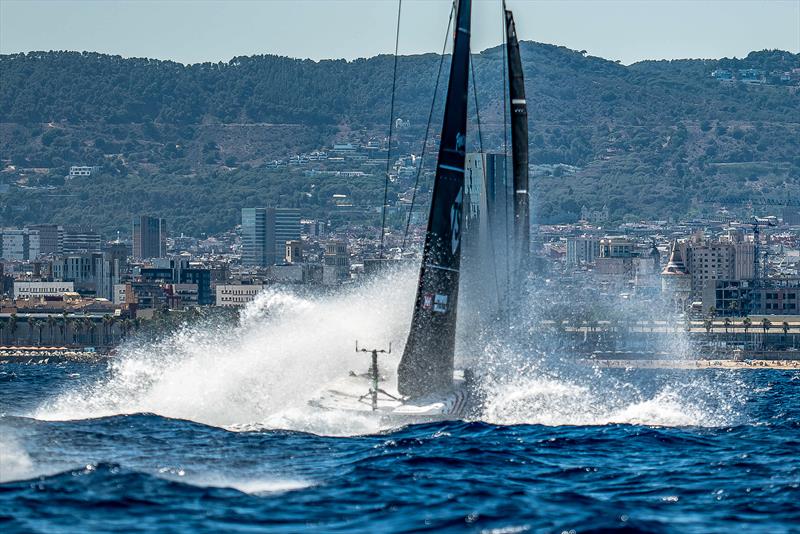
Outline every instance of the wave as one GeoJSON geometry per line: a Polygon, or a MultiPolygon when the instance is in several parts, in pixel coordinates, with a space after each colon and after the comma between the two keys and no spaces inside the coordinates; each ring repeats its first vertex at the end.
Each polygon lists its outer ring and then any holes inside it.
{"type": "Polygon", "coordinates": [[[79,467],[51,473],[30,471],[13,478],[1,480],[5,483],[11,484],[23,482],[34,477],[38,478],[37,487],[44,491],[74,492],[80,488],[91,488],[91,492],[86,493],[85,498],[102,493],[107,498],[111,495],[121,499],[126,496],[129,487],[138,487],[138,498],[145,498],[150,494],[157,494],[167,491],[166,485],[177,483],[196,488],[208,488],[229,489],[253,495],[268,495],[309,488],[316,484],[306,480],[263,477],[231,476],[212,473],[188,473],[184,469],[172,468],[161,468],[154,472],[140,471],[127,468],[117,463],[98,462],[79,467]]]}
{"type": "Polygon", "coordinates": [[[37,474],[33,461],[30,456],[20,443],[17,438],[11,435],[5,428],[0,434],[0,467],[0,483],[31,478],[37,474]]]}

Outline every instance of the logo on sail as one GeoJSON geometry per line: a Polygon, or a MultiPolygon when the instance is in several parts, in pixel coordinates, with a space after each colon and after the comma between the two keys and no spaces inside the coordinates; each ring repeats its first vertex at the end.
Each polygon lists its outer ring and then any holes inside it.
{"type": "Polygon", "coordinates": [[[463,186],[459,191],[451,208],[450,220],[451,224],[451,252],[454,256],[460,244],[461,232],[461,216],[462,206],[463,186]]]}
{"type": "Polygon", "coordinates": [[[459,131],[456,135],[455,142],[455,151],[457,152],[461,152],[464,150],[465,146],[465,136],[460,132],[459,131]]]}

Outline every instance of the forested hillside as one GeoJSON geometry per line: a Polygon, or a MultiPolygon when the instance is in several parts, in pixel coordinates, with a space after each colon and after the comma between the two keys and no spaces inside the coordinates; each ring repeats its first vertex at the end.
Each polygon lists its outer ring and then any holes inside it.
{"type": "MultiPolygon", "coordinates": [[[[301,206],[309,215],[327,216],[332,192],[350,193],[356,206],[379,206],[382,196],[383,170],[359,179],[309,175],[299,168],[265,168],[267,162],[330,146],[335,141],[362,142],[387,135],[393,58],[387,56],[351,61],[304,61],[272,56],[238,57],[227,63],[183,65],[172,62],[73,52],[33,52],[0,57],[0,226],[36,222],[85,223],[107,231],[128,228],[132,213],[158,213],[171,219],[173,230],[193,233],[225,230],[237,223],[239,207],[261,203],[301,206]],[[63,180],[69,165],[97,165],[101,172],[88,179],[63,180]]],[[[525,41],[522,48],[529,106],[536,217],[542,222],[576,221],[582,205],[596,209],[607,204],[614,220],[678,217],[696,213],[708,198],[735,206],[749,200],[800,198],[800,110],[798,77],[800,56],[782,51],[753,52],[745,59],[652,61],[625,66],[561,47],[525,41]],[[757,69],[765,74],[757,84],[711,78],[716,69],[757,69]]],[[[440,57],[430,54],[399,58],[395,116],[410,121],[411,126],[398,132],[399,150],[420,152],[440,57]]],[[[498,149],[503,141],[502,50],[496,47],[474,56],[483,149],[498,149]]],[[[478,148],[477,121],[473,109],[471,147],[478,148]]],[[[399,193],[409,184],[398,182],[392,193],[399,193]]]]}

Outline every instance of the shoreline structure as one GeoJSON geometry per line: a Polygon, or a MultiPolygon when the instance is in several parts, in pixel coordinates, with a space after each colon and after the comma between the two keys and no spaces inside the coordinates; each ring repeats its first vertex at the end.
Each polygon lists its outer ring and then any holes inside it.
{"type": "Polygon", "coordinates": [[[744,369],[757,369],[800,370],[800,359],[786,359],[778,360],[750,359],[746,360],[730,359],[690,359],[678,360],[674,359],[664,360],[630,359],[579,359],[579,363],[600,368],[643,369],[673,369],[688,370],[721,369],[735,370],[744,369]]]}
{"type": "MultiPolygon", "coordinates": [[[[704,369],[761,369],[800,370],[800,352],[793,351],[783,357],[766,359],[755,357],[748,358],[744,353],[734,352],[724,355],[728,357],[690,358],[654,358],[649,354],[604,353],[591,356],[577,357],[575,361],[581,364],[601,368],[644,369],[679,369],[683,370],[704,369]]],[[[72,362],[103,362],[114,358],[114,353],[110,354],[65,347],[0,347],[0,364],[13,363],[27,363],[38,364],[72,362]]]]}

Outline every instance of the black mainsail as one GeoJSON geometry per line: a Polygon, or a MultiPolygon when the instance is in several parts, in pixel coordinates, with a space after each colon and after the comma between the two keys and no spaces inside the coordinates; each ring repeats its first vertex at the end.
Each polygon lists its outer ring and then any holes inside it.
{"type": "Polygon", "coordinates": [[[511,103],[511,127],[514,199],[514,226],[515,248],[518,252],[517,267],[524,265],[527,261],[530,249],[530,231],[528,186],[529,182],[528,157],[528,117],[523,74],[519,44],[516,33],[513,15],[510,10],[505,10],[509,88],[509,95],[511,103]]]}
{"type": "Polygon", "coordinates": [[[398,370],[398,389],[401,394],[413,398],[451,389],[453,384],[454,355],[464,197],[465,142],[467,115],[470,48],[471,0],[460,0],[458,4],[453,51],[436,172],[432,192],[432,199],[410,332],[398,370]]]}

